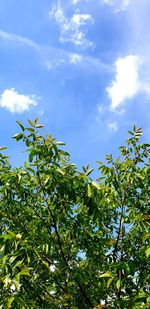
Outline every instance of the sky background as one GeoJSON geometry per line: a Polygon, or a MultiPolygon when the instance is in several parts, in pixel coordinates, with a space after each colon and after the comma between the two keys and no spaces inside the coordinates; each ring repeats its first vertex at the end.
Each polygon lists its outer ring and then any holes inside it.
{"type": "Polygon", "coordinates": [[[67,149],[71,154],[71,160],[80,167],[89,163],[92,167],[96,165],[95,160],[104,160],[105,153],[117,155],[117,149],[127,138],[127,131],[132,129],[134,124],[143,128],[145,142],[149,142],[150,126],[149,120],[150,116],[150,23],[149,15],[150,9],[150,0],[70,0],[54,1],[48,0],[0,0],[0,119],[1,145],[8,145],[7,153],[11,155],[11,163],[19,165],[22,161],[20,153],[23,148],[20,142],[16,144],[10,137],[19,131],[15,121],[19,120],[25,123],[27,118],[33,120],[37,117],[45,126],[45,131],[54,135],[57,139],[67,142],[67,149]]]}

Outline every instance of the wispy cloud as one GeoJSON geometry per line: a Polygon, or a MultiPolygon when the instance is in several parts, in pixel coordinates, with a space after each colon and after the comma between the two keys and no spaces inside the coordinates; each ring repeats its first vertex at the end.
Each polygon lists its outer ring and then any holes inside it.
{"type": "Polygon", "coordinates": [[[115,133],[118,129],[119,127],[117,121],[113,121],[109,120],[106,122],[106,127],[108,132],[112,133],[113,131],[115,133]]]}
{"type": "Polygon", "coordinates": [[[55,47],[50,45],[44,45],[37,43],[31,39],[23,36],[21,36],[11,33],[0,30],[0,38],[5,41],[5,40],[10,44],[15,47],[25,45],[25,46],[35,50],[35,52],[39,55],[42,66],[49,70],[55,69],[61,65],[65,65],[70,64],[68,65],[76,64],[80,65],[84,68],[83,69],[91,71],[93,70],[100,71],[104,70],[105,71],[110,71],[110,66],[104,63],[98,58],[94,56],[84,55],[81,54],[83,53],[76,53],[68,51],[62,48],[55,47]]]}
{"type": "Polygon", "coordinates": [[[131,99],[140,92],[150,93],[149,92],[149,88],[147,84],[147,83],[142,80],[140,80],[139,71],[141,63],[142,63],[140,57],[137,55],[129,55],[123,58],[118,58],[115,63],[116,73],[115,79],[112,83],[111,85],[106,88],[107,93],[111,101],[111,109],[115,109],[121,105],[125,100],[130,99],[131,99]]]}
{"type": "Polygon", "coordinates": [[[26,37],[21,36],[11,33],[0,30],[0,38],[11,42],[13,43],[17,43],[24,44],[33,48],[38,49],[39,49],[39,45],[34,42],[34,41],[26,37]]]}
{"type": "MultiPolygon", "coordinates": [[[[116,13],[122,11],[126,10],[130,4],[133,0],[97,0],[97,4],[100,3],[98,4],[104,5],[111,6],[116,13]]],[[[92,3],[94,1],[92,0],[72,0],[72,4],[76,6],[77,5],[80,3],[85,2],[83,3],[88,2],[92,3]]]]}
{"type": "Polygon", "coordinates": [[[49,18],[54,18],[60,29],[60,36],[59,38],[60,42],[65,43],[69,42],[75,45],[75,46],[79,46],[85,49],[94,46],[92,42],[86,38],[86,31],[85,27],[86,25],[86,29],[88,24],[90,24],[94,23],[94,20],[90,14],[86,14],[74,13],[71,17],[67,18],[65,15],[63,8],[59,5],[57,6],[53,6],[49,13],[49,18]]]}
{"type": "Polygon", "coordinates": [[[70,63],[72,64],[76,64],[81,62],[82,60],[82,56],[78,54],[74,53],[73,52],[70,56],[70,63]]]}
{"type": "Polygon", "coordinates": [[[101,0],[101,4],[103,4],[111,6],[114,8],[115,12],[120,12],[118,11],[126,10],[132,0],[101,0]]]}
{"type": "Polygon", "coordinates": [[[28,110],[33,106],[36,106],[38,98],[34,95],[28,95],[20,94],[13,88],[9,89],[6,89],[0,96],[0,107],[2,108],[6,108],[9,112],[14,113],[22,113],[28,110]]]}
{"type": "Polygon", "coordinates": [[[79,4],[77,3],[81,0],[72,0],[72,2],[74,5],[79,4]]]}

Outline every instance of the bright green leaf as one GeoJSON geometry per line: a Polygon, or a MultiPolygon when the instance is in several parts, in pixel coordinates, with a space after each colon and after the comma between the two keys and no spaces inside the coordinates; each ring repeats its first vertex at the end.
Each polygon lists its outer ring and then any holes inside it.
{"type": "Polygon", "coordinates": [[[45,126],[41,124],[37,124],[36,127],[37,128],[43,128],[45,126]]]}
{"type": "Polygon", "coordinates": [[[115,278],[110,278],[107,283],[107,288],[109,288],[111,284],[114,279],[115,278]]]}
{"type": "Polygon", "coordinates": [[[8,148],[5,146],[1,146],[0,149],[0,151],[5,150],[8,148]]]}
{"type": "Polygon", "coordinates": [[[86,172],[86,176],[90,175],[94,170],[94,168],[92,168],[86,172]]]}
{"type": "Polygon", "coordinates": [[[145,252],[146,256],[149,257],[150,253],[150,247],[148,247],[145,252]]]}
{"type": "Polygon", "coordinates": [[[116,283],[117,290],[118,289],[120,289],[121,285],[121,280],[119,278],[116,283]]]}
{"type": "Polygon", "coordinates": [[[109,272],[104,273],[99,276],[101,278],[105,278],[106,277],[107,278],[111,277],[112,273],[108,271],[109,272]]]}
{"type": "Polygon", "coordinates": [[[20,121],[16,121],[16,122],[21,128],[23,132],[25,129],[21,122],[20,121]]]}

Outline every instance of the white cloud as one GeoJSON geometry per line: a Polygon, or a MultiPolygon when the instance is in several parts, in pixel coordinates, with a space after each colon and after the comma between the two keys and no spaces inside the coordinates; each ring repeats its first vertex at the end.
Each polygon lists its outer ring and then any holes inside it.
{"type": "Polygon", "coordinates": [[[74,53],[73,52],[70,56],[70,64],[74,64],[79,63],[82,61],[82,56],[78,54],[74,53]]]}
{"type": "Polygon", "coordinates": [[[134,97],[139,91],[146,91],[145,85],[140,82],[139,77],[139,67],[141,62],[139,57],[136,55],[129,55],[125,57],[117,59],[115,63],[116,70],[116,74],[115,79],[110,86],[106,88],[108,95],[111,100],[111,105],[112,109],[114,109],[120,106],[126,99],[130,99],[134,97]]]}
{"type": "Polygon", "coordinates": [[[73,5],[76,5],[83,2],[85,3],[86,2],[94,1],[92,0],[72,0],[73,5]]]}
{"type": "Polygon", "coordinates": [[[127,9],[127,8],[129,5],[131,1],[132,0],[101,0],[101,4],[104,4],[112,6],[115,10],[115,12],[117,12],[127,9]]]}
{"type": "Polygon", "coordinates": [[[98,111],[99,115],[100,114],[104,112],[105,110],[105,106],[103,104],[99,104],[97,105],[98,111]]]}
{"type": "Polygon", "coordinates": [[[21,36],[13,34],[14,33],[11,33],[0,30],[0,38],[4,40],[11,41],[11,42],[23,44],[31,47],[37,49],[39,48],[39,45],[37,44],[32,40],[26,37],[21,36]]]}
{"type": "Polygon", "coordinates": [[[72,2],[74,5],[78,4],[80,0],[72,0],[72,2]]]}
{"type": "Polygon", "coordinates": [[[34,95],[29,95],[29,96],[21,94],[20,94],[13,88],[9,89],[7,89],[1,94],[0,99],[0,107],[5,108],[12,113],[22,113],[25,111],[29,110],[31,106],[36,106],[38,98],[34,95]]]}
{"type": "Polygon", "coordinates": [[[79,46],[84,48],[93,47],[93,43],[86,38],[85,33],[85,29],[83,29],[86,25],[94,22],[94,20],[90,14],[81,14],[77,13],[73,14],[73,16],[69,18],[66,17],[63,10],[61,6],[60,5],[57,7],[53,6],[52,10],[48,13],[50,18],[55,18],[56,21],[60,28],[60,36],[59,38],[60,42],[64,43],[69,42],[73,43],[75,46],[79,46]]]}
{"type": "Polygon", "coordinates": [[[81,59],[80,63],[85,70],[92,71],[99,71],[103,70],[106,71],[110,71],[110,67],[108,64],[104,63],[98,58],[94,56],[84,55],[73,53],[61,48],[57,48],[53,46],[39,44],[35,42],[29,38],[21,36],[11,33],[0,30],[0,38],[10,44],[11,47],[18,48],[18,46],[24,46],[28,47],[32,49],[39,55],[40,59],[40,64],[45,68],[48,70],[51,70],[56,68],[62,65],[73,64],[71,60],[75,62],[75,58],[72,56],[75,54],[79,56],[77,57],[76,55],[76,62],[80,60],[81,59]]]}
{"type": "Polygon", "coordinates": [[[107,121],[106,125],[108,133],[109,132],[116,132],[118,129],[118,125],[116,121],[107,121]]]}

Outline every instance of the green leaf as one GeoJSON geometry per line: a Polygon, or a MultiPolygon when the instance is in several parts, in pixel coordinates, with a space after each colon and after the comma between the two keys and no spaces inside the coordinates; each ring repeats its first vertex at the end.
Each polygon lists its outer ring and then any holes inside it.
{"type": "Polygon", "coordinates": [[[29,124],[33,127],[35,127],[35,123],[28,119],[29,124]]]}
{"type": "Polygon", "coordinates": [[[23,132],[25,129],[21,122],[20,121],[16,121],[16,122],[21,128],[23,132]]]}
{"type": "Polygon", "coordinates": [[[44,181],[44,186],[46,186],[50,179],[50,176],[48,176],[44,181]]]}
{"type": "Polygon", "coordinates": [[[65,171],[63,169],[59,168],[57,168],[57,170],[60,174],[65,175],[65,171]]]}
{"type": "Polygon", "coordinates": [[[130,274],[130,267],[128,263],[124,263],[123,265],[125,270],[127,274],[130,274]]]}
{"type": "Polygon", "coordinates": [[[150,247],[148,247],[145,252],[147,258],[148,256],[149,258],[150,252],[150,247]]]}
{"type": "Polygon", "coordinates": [[[15,279],[13,279],[12,282],[15,286],[15,287],[18,292],[20,288],[20,281],[19,281],[15,279]]]}
{"type": "Polygon", "coordinates": [[[5,146],[1,146],[0,149],[0,151],[7,149],[7,147],[5,146]]]}
{"type": "Polygon", "coordinates": [[[36,154],[35,150],[34,149],[32,150],[31,151],[29,155],[29,162],[32,162],[34,157],[36,154]]]}
{"type": "Polygon", "coordinates": [[[90,175],[94,170],[94,168],[92,168],[86,172],[86,176],[90,175]]]}
{"type": "Polygon", "coordinates": [[[136,132],[136,126],[134,124],[133,129],[133,131],[136,132]]]}
{"type": "Polygon", "coordinates": [[[107,283],[107,288],[109,288],[111,284],[114,279],[115,278],[110,278],[107,283]]]}
{"type": "MultiPolygon", "coordinates": [[[[0,253],[2,253],[5,249],[5,245],[3,245],[0,249],[0,253]]],[[[1,235],[1,237],[2,237],[2,236],[1,235]]]]}
{"type": "Polygon", "coordinates": [[[147,299],[147,303],[150,303],[150,296],[148,296],[147,299]]]}
{"type": "Polygon", "coordinates": [[[143,235],[143,241],[144,241],[149,238],[150,238],[150,233],[147,233],[143,235]]]}
{"type": "Polygon", "coordinates": [[[28,170],[26,171],[32,172],[30,173],[35,174],[35,170],[29,167],[25,168],[28,170]]]}
{"type": "Polygon", "coordinates": [[[146,298],[147,294],[143,291],[139,291],[139,294],[135,296],[135,299],[141,299],[146,298]]]}
{"type": "Polygon", "coordinates": [[[103,165],[104,164],[100,161],[96,160],[96,161],[99,165],[103,165]]]}
{"type": "Polygon", "coordinates": [[[35,133],[35,129],[31,128],[26,128],[27,131],[35,133]]]}
{"type": "Polygon", "coordinates": [[[18,141],[23,138],[24,134],[23,133],[19,133],[12,136],[12,138],[14,138],[18,141]]]}
{"type": "Polygon", "coordinates": [[[12,258],[11,256],[9,260],[10,264],[14,262],[14,260],[18,257],[16,256],[12,256],[12,258]]]}
{"type": "Polygon", "coordinates": [[[55,145],[59,145],[64,146],[66,144],[63,142],[59,141],[55,143],[57,144],[55,145]]]}
{"type": "Polygon", "coordinates": [[[25,268],[21,268],[23,269],[16,275],[16,281],[18,279],[19,281],[20,276],[31,276],[29,272],[30,269],[26,267],[25,268]]]}
{"type": "Polygon", "coordinates": [[[93,181],[92,180],[92,185],[98,189],[99,190],[100,189],[100,185],[97,183],[93,181]]]}
{"type": "Polygon", "coordinates": [[[4,240],[11,239],[16,237],[16,234],[13,232],[9,230],[7,230],[7,234],[3,235],[4,240]]]}
{"type": "Polygon", "coordinates": [[[118,289],[120,289],[121,285],[121,280],[119,278],[116,283],[117,290],[118,289]]]}
{"type": "Polygon", "coordinates": [[[107,272],[106,272],[100,275],[99,277],[102,278],[107,278],[111,277],[112,273],[109,271],[107,272]]]}
{"type": "Polygon", "coordinates": [[[12,296],[8,299],[7,304],[7,309],[10,309],[15,297],[13,296],[12,296]]]}
{"type": "Polygon", "coordinates": [[[43,260],[42,259],[43,266],[44,264],[49,271],[50,271],[50,267],[48,263],[49,262],[47,262],[43,260]]]}
{"type": "Polygon", "coordinates": [[[89,183],[87,189],[88,187],[88,197],[91,197],[93,193],[92,190],[91,185],[89,183]]]}
{"type": "Polygon", "coordinates": [[[41,124],[37,124],[36,127],[37,128],[43,128],[45,126],[41,124]]]}
{"type": "Polygon", "coordinates": [[[133,136],[134,136],[134,133],[132,131],[128,131],[129,134],[133,136]]]}
{"type": "Polygon", "coordinates": [[[36,124],[40,121],[39,120],[37,117],[35,120],[35,124],[36,124]]]}

